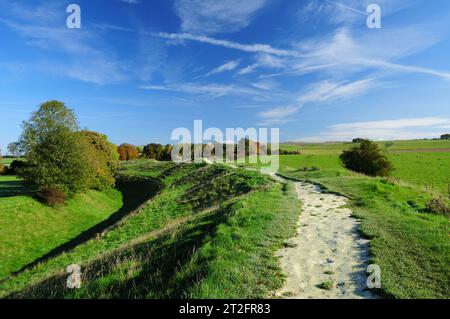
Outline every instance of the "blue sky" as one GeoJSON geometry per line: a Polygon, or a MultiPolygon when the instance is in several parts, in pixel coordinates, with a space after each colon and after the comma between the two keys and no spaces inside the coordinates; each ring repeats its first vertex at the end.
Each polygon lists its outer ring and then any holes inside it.
{"type": "Polygon", "coordinates": [[[282,141],[335,141],[363,137],[379,140],[435,137],[450,131],[450,2],[446,0],[335,0],[245,0],[130,0],[14,1],[0,0],[0,148],[6,151],[6,146],[20,135],[20,125],[40,103],[52,99],[62,100],[77,113],[81,126],[107,134],[114,143],[144,144],[154,142],[169,143],[172,130],[178,127],[192,128],[194,119],[202,119],[205,127],[279,127],[282,141]],[[382,10],[382,29],[369,29],[366,24],[366,7],[373,2],[379,4],[382,10]],[[82,29],[67,29],[66,24],[66,6],[75,2],[81,7],[82,29]]]}

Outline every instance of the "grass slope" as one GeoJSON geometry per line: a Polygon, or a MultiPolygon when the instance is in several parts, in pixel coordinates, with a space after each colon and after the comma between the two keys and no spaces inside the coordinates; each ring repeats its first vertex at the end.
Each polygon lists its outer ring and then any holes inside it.
{"type": "Polygon", "coordinates": [[[115,190],[109,190],[102,192],[90,191],[69,200],[66,206],[54,208],[43,205],[32,197],[26,194],[27,190],[20,179],[13,176],[0,176],[0,279],[6,276],[47,253],[56,247],[66,242],[88,228],[107,218],[123,204],[120,193],[115,190]]]}
{"type": "Polygon", "coordinates": [[[235,298],[248,298],[267,297],[270,291],[279,287],[282,282],[282,274],[273,252],[282,245],[283,241],[293,235],[297,218],[300,211],[299,203],[292,188],[282,186],[255,172],[215,165],[211,166],[201,164],[175,166],[170,163],[159,163],[152,161],[125,163],[121,174],[128,177],[144,176],[158,180],[163,187],[159,194],[134,214],[124,219],[119,225],[102,236],[91,240],[64,254],[51,259],[5,282],[0,285],[0,296],[21,297],[112,298],[181,298],[185,297],[204,298],[220,297],[235,298]],[[73,263],[81,264],[83,273],[83,288],[75,291],[67,290],[65,286],[66,275],[64,268],[73,263]]]}

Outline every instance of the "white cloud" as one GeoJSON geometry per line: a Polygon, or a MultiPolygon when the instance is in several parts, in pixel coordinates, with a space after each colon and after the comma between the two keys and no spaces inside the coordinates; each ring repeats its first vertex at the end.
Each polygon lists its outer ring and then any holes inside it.
{"type": "Polygon", "coordinates": [[[257,65],[255,64],[251,65],[249,65],[241,69],[237,74],[240,75],[244,75],[249,74],[253,72],[254,72],[257,67],[257,65]]]}
{"type": "Polygon", "coordinates": [[[305,93],[298,98],[299,103],[303,105],[307,103],[322,102],[327,102],[336,100],[340,99],[349,98],[359,95],[366,92],[374,87],[375,83],[374,79],[366,79],[348,83],[342,82],[323,81],[312,85],[311,86],[306,93],[305,93]]]}
{"type": "Polygon", "coordinates": [[[256,69],[261,68],[278,69],[283,68],[285,67],[287,63],[286,59],[275,56],[270,54],[264,53],[259,53],[255,58],[255,63],[244,68],[240,70],[237,74],[240,75],[244,75],[249,74],[255,71],[256,69]]]}
{"type": "Polygon", "coordinates": [[[205,75],[206,76],[208,76],[234,70],[239,66],[239,60],[234,60],[236,61],[230,61],[212,70],[205,75]]]}
{"type": "MultiPolygon", "coordinates": [[[[297,105],[293,106],[276,107],[259,113],[259,117],[263,119],[263,124],[267,125],[274,124],[281,124],[286,123],[292,120],[292,116],[298,112],[306,103],[320,103],[329,102],[337,100],[351,98],[364,93],[370,89],[375,87],[376,83],[373,79],[365,79],[353,82],[334,82],[329,80],[316,83],[312,85],[301,95],[297,99],[297,105]]],[[[278,84],[275,82],[265,80],[259,83],[253,83],[252,86],[265,90],[272,90],[278,84]]]]}
{"type": "Polygon", "coordinates": [[[287,106],[283,107],[278,107],[265,111],[261,112],[258,114],[261,119],[262,117],[262,121],[259,125],[271,125],[284,124],[290,121],[291,121],[291,117],[298,112],[299,108],[298,106],[287,106]]]}
{"type": "Polygon", "coordinates": [[[401,64],[396,61],[424,50],[439,42],[440,37],[435,26],[424,25],[419,27],[398,28],[387,31],[382,30],[374,33],[355,33],[346,28],[340,29],[330,36],[298,43],[297,47],[302,53],[302,57],[291,61],[291,65],[287,72],[301,74],[318,71],[336,75],[345,75],[370,70],[379,70],[397,73],[414,73],[431,75],[448,80],[450,76],[450,71],[445,71],[410,65],[401,64]]]}
{"type": "Polygon", "coordinates": [[[398,129],[412,128],[423,127],[431,127],[440,128],[443,126],[450,124],[450,118],[429,117],[425,118],[412,118],[393,120],[373,121],[338,124],[331,126],[331,129],[343,131],[344,130],[371,130],[398,129]]]}
{"type": "Polygon", "coordinates": [[[327,131],[323,132],[316,136],[306,137],[298,139],[300,141],[319,142],[332,141],[349,141],[355,138],[368,138],[374,140],[403,140],[429,138],[438,138],[441,134],[445,133],[445,129],[450,126],[450,118],[440,117],[426,117],[424,118],[410,118],[391,120],[360,122],[337,124],[330,126],[327,131]]]}
{"type": "Polygon", "coordinates": [[[253,53],[265,53],[277,56],[299,56],[298,52],[290,50],[278,49],[274,48],[269,45],[265,44],[243,44],[226,40],[218,39],[215,38],[187,33],[153,33],[154,36],[170,40],[187,41],[194,41],[227,48],[232,49],[253,53]]]}
{"type": "Polygon", "coordinates": [[[279,86],[279,83],[272,80],[262,80],[264,81],[260,81],[250,84],[254,87],[263,90],[268,90],[266,91],[272,90],[279,86]]]}
{"type": "Polygon", "coordinates": [[[355,23],[364,23],[368,15],[366,11],[369,4],[376,3],[382,8],[382,15],[384,18],[417,3],[417,0],[378,0],[374,2],[373,0],[310,0],[300,9],[299,14],[300,22],[309,23],[312,21],[319,21],[322,23],[328,23],[334,25],[349,25],[355,23]]]}
{"type": "Polygon", "coordinates": [[[131,4],[139,4],[142,2],[139,0],[118,0],[121,2],[131,4]]]}
{"type": "Polygon", "coordinates": [[[234,95],[239,96],[245,95],[252,96],[259,96],[262,94],[258,91],[250,88],[245,87],[241,87],[233,85],[212,84],[192,83],[176,83],[178,84],[162,85],[149,85],[141,86],[142,89],[150,90],[165,91],[179,92],[191,94],[202,95],[212,98],[216,98],[224,96],[234,95]]]}
{"type": "Polygon", "coordinates": [[[56,62],[52,60],[42,60],[38,62],[34,62],[29,68],[56,74],[60,76],[66,76],[87,82],[98,84],[116,83],[125,80],[127,71],[123,65],[115,58],[113,53],[99,49],[101,42],[96,34],[88,30],[82,30],[82,32],[74,32],[64,26],[54,24],[66,12],[59,7],[49,6],[44,11],[39,7],[24,6],[16,4],[10,8],[2,11],[8,18],[0,17],[0,23],[15,31],[20,36],[25,39],[27,44],[36,48],[47,51],[54,52],[63,53],[64,56],[56,62]]]}
{"type": "Polygon", "coordinates": [[[267,0],[219,0],[177,0],[175,3],[175,10],[181,20],[181,28],[183,32],[191,32],[203,34],[208,34],[226,32],[233,32],[241,30],[249,25],[254,14],[266,4],[267,0]]]}

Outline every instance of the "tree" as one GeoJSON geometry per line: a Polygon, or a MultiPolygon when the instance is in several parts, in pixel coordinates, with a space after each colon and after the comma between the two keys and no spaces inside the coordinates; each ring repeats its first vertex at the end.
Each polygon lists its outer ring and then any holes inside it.
{"type": "Polygon", "coordinates": [[[143,149],[142,156],[147,159],[152,159],[160,161],[170,161],[171,159],[171,154],[173,147],[172,145],[168,144],[164,146],[160,144],[158,144],[152,143],[152,144],[145,145],[143,149]]]}
{"type": "Polygon", "coordinates": [[[352,140],[352,143],[361,143],[367,139],[360,138],[356,138],[352,140]]]}
{"type": "Polygon", "coordinates": [[[23,132],[18,142],[14,144],[15,150],[23,155],[27,164],[25,168],[20,170],[19,174],[26,180],[35,184],[41,189],[56,189],[70,196],[77,192],[87,188],[95,172],[89,161],[88,143],[75,133],[78,129],[77,121],[74,112],[66,107],[64,103],[57,101],[49,101],[41,105],[28,121],[23,123],[23,132]]]}
{"type": "Polygon", "coordinates": [[[119,159],[122,161],[127,161],[137,159],[139,156],[139,152],[137,148],[133,145],[125,143],[123,144],[122,144],[118,147],[119,159]]]}
{"type": "Polygon", "coordinates": [[[384,176],[388,175],[392,169],[392,165],[384,154],[382,153],[377,144],[368,140],[364,140],[357,146],[355,146],[349,150],[345,151],[341,154],[340,158],[346,168],[358,172],[371,176],[384,176]]]}
{"type": "Polygon", "coordinates": [[[450,140],[450,134],[443,134],[445,135],[441,135],[441,139],[444,140],[450,140]]]}
{"type": "Polygon", "coordinates": [[[95,173],[90,184],[90,188],[94,188],[100,190],[114,186],[115,182],[114,176],[119,164],[119,154],[117,150],[117,146],[109,142],[107,136],[93,131],[82,131],[78,133],[81,138],[85,139],[88,144],[89,157],[90,165],[94,167],[95,173]]]}
{"type": "Polygon", "coordinates": [[[0,174],[2,174],[4,170],[4,166],[2,161],[1,148],[0,151],[0,174]]]}

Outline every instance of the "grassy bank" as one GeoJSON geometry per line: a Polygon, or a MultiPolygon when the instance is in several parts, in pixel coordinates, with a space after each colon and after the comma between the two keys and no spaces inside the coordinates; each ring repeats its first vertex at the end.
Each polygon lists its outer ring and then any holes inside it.
{"type": "Polygon", "coordinates": [[[122,205],[121,193],[113,189],[102,192],[91,191],[80,195],[68,201],[67,205],[54,208],[49,207],[42,204],[31,196],[30,189],[23,184],[21,180],[13,176],[0,176],[0,279],[17,270],[71,239],[92,226],[107,218],[122,205]]]}
{"type": "Polygon", "coordinates": [[[280,287],[283,278],[273,251],[282,246],[283,241],[293,235],[300,208],[292,188],[279,185],[259,173],[219,166],[195,165],[174,166],[173,164],[144,161],[125,164],[121,174],[131,178],[139,175],[158,180],[163,187],[159,194],[134,214],[124,219],[119,226],[106,232],[103,236],[91,240],[62,255],[57,256],[5,282],[0,285],[0,296],[33,297],[104,298],[108,297],[119,298],[181,298],[185,297],[204,298],[220,297],[235,298],[249,298],[266,297],[272,289],[280,287]],[[77,291],[67,290],[65,285],[66,276],[64,268],[73,263],[81,264],[83,275],[83,288],[77,291]]]}

